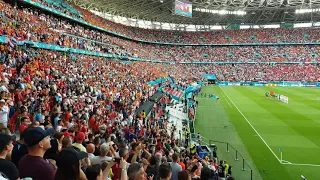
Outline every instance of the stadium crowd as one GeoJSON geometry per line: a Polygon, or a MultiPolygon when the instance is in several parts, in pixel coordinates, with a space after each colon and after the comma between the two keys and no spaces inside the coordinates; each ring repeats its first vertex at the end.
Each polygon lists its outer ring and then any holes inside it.
{"type": "Polygon", "coordinates": [[[306,46],[241,46],[219,47],[197,47],[175,46],[165,46],[145,45],[140,46],[139,57],[143,58],[165,60],[173,61],[178,62],[318,62],[320,57],[318,53],[320,49],[319,50],[319,46],[312,46],[314,45],[306,46]]]}
{"type": "MultiPolygon", "coordinates": [[[[140,43],[129,41],[101,32],[68,22],[68,21],[59,19],[49,15],[44,14],[30,8],[16,9],[5,3],[1,3],[0,6],[3,16],[1,16],[3,20],[1,24],[0,34],[14,37],[18,40],[23,40],[27,39],[37,42],[41,42],[67,47],[92,51],[119,55],[129,57],[138,57],[148,59],[154,59],[166,61],[187,62],[193,62],[197,61],[206,62],[248,62],[252,61],[261,62],[308,62],[319,61],[319,47],[314,45],[296,46],[233,46],[211,47],[203,46],[199,47],[191,46],[163,46],[140,43]]],[[[86,18],[92,17],[86,14],[86,18]]],[[[243,37],[242,34],[236,37],[243,37]]],[[[293,35],[290,32],[288,36],[293,35]]],[[[153,34],[151,33],[142,33],[145,34],[153,34]]],[[[99,22],[103,22],[101,19],[99,22]]],[[[157,37],[162,37],[157,35],[157,37]]]]}
{"type": "MultiPolygon", "coordinates": [[[[294,43],[301,42],[318,42],[320,37],[320,32],[318,28],[288,28],[266,29],[251,29],[229,30],[206,32],[191,32],[181,31],[163,30],[145,29],[134,27],[124,25],[107,20],[95,14],[89,10],[81,8],[73,4],[72,4],[79,13],[83,15],[82,19],[90,23],[95,25],[120,34],[128,36],[136,40],[143,40],[157,42],[170,42],[177,43],[200,44],[217,44],[240,43],[250,43],[261,42],[266,43],[289,42],[294,43]]],[[[48,0],[34,0],[47,4],[48,0]]],[[[55,9],[60,10],[63,8],[58,8],[51,6],[55,9]]],[[[75,18],[79,16],[74,15],[75,18]]],[[[73,15],[69,13],[69,15],[73,15]]]]}
{"type": "MultiPolygon", "coordinates": [[[[150,86],[146,82],[169,76],[175,79],[178,85],[185,88],[191,82],[204,80],[203,73],[214,73],[220,81],[320,81],[320,66],[311,64],[230,64],[208,65],[185,64],[181,62],[202,58],[205,53],[211,61],[248,62],[251,55],[262,59],[258,62],[280,61],[284,58],[288,61],[309,62],[314,52],[319,50],[314,46],[284,46],[278,49],[271,47],[233,47],[207,48],[153,46],[132,42],[71,23],[29,8],[14,8],[1,1],[0,5],[1,15],[1,23],[0,34],[12,37],[19,41],[29,40],[69,47],[141,58],[175,60],[177,64],[121,61],[92,56],[37,49],[21,46],[1,44],[0,49],[0,172],[0,179],[14,179],[30,177],[35,180],[49,179],[62,180],[73,179],[152,180],[167,179],[178,180],[201,179],[233,179],[231,168],[226,161],[208,157],[200,159],[197,154],[188,149],[180,148],[184,145],[175,137],[176,131],[175,127],[168,127],[165,114],[165,106],[172,98],[166,95],[155,104],[149,117],[143,112],[136,115],[135,111],[157,91],[159,86],[150,86]],[[274,52],[272,56],[275,60],[270,59],[270,51],[274,52]],[[18,139],[8,134],[17,134],[18,139]]],[[[87,11],[78,9],[78,13],[70,6],[68,14],[82,18],[96,25],[105,26],[110,30],[116,30],[125,34],[129,32],[135,34],[137,30],[101,19],[87,11]]],[[[167,31],[152,33],[148,30],[141,30],[134,38],[148,37],[151,41],[161,37],[164,42],[170,38],[167,31]]],[[[198,36],[181,33],[178,38],[186,42],[198,36]]],[[[47,0],[45,5],[58,9],[63,3],[52,5],[47,0]]],[[[262,32],[251,31],[259,38],[263,37],[262,32]]],[[[236,41],[242,41],[240,35],[236,41]]],[[[317,37],[317,32],[310,38],[317,37]]],[[[263,39],[272,39],[270,36],[263,39]]],[[[288,39],[294,39],[288,35],[288,39]]]]}
{"type": "Polygon", "coordinates": [[[143,121],[146,117],[142,114],[135,116],[134,111],[155,92],[156,88],[146,85],[147,81],[168,76],[163,70],[164,66],[153,66],[153,64],[144,62],[138,63],[111,61],[91,56],[66,54],[52,51],[33,49],[13,48],[7,45],[2,45],[1,86],[1,104],[0,128],[2,132],[20,134],[20,140],[15,142],[12,137],[3,133],[0,135],[1,151],[0,167],[2,174],[9,179],[14,179],[30,177],[35,180],[44,178],[55,179],[112,179],[145,179],[146,175],[159,179],[179,179],[187,179],[200,174],[202,180],[220,176],[217,169],[222,168],[220,175],[226,177],[228,170],[222,160],[220,165],[216,159],[209,159],[199,160],[196,154],[190,154],[190,150],[179,150],[181,145],[174,136],[174,128],[168,131],[165,123],[160,125],[158,119],[162,119],[161,113],[169,97],[160,100],[154,108],[148,121],[143,121]],[[11,161],[4,160],[8,157],[11,161]]]}
{"type": "Polygon", "coordinates": [[[113,37],[103,33],[85,28],[67,21],[56,18],[52,16],[41,13],[35,9],[25,8],[14,8],[8,4],[0,1],[1,17],[2,21],[1,22],[0,35],[4,35],[14,37],[18,41],[28,40],[36,42],[40,42],[66,47],[86,50],[105,53],[114,54],[125,56],[133,57],[135,56],[128,51],[118,46],[114,43],[120,38],[113,37]]]}

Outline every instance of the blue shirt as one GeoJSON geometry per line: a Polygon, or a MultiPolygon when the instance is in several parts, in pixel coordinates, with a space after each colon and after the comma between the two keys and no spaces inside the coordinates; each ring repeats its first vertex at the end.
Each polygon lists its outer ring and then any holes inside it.
{"type": "Polygon", "coordinates": [[[178,180],[178,174],[181,170],[182,172],[182,168],[178,163],[174,162],[171,162],[169,163],[172,169],[172,173],[171,180],[178,180]]]}

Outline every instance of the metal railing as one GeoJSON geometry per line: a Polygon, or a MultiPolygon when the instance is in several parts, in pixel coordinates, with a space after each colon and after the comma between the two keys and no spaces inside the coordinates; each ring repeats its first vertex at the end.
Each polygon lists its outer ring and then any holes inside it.
{"type": "MultiPolygon", "coordinates": [[[[213,146],[211,145],[215,144],[216,147],[220,150],[225,148],[225,152],[229,154],[229,159],[226,159],[229,161],[234,160],[234,162],[237,162],[242,161],[241,166],[241,171],[246,171],[250,173],[247,175],[246,176],[248,179],[253,180],[253,170],[246,160],[244,156],[234,147],[229,143],[220,141],[210,140],[204,137],[199,134],[195,133],[192,133],[191,136],[191,142],[198,144],[199,141],[198,136],[200,135],[201,139],[201,145],[207,145],[212,151],[213,146]],[[217,143],[219,144],[221,145],[217,145],[217,143]],[[233,156],[232,154],[233,152],[233,156]]],[[[222,154],[218,154],[218,158],[217,158],[219,161],[219,157],[223,156],[222,154]]],[[[226,158],[228,157],[223,157],[226,158]]]]}
{"type": "Polygon", "coordinates": [[[225,142],[217,141],[213,140],[209,140],[209,145],[218,143],[223,144],[226,146],[226,152],[229,153],[230,153],[230,148],[234,150],[235,152],[235,159],[233,160],[237,161],[242,160],[242,166],[241,170],[243,171],[247,171],[246,166],[249,168],[250,174],[250,180],[253,180],[253,171],[252,169],[245,159],[244,156],[242,156],[240,152],[229,143],[225,142]]]}

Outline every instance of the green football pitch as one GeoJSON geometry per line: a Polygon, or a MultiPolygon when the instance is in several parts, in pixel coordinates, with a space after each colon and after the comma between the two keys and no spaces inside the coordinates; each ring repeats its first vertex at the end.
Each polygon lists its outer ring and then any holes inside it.
{"type": "Polygon", "coordinates": [[[233,152],[225,152],[226,145],[221,143],[215,143],[218,148],[218,157],[221,159],[226,159],[233,168],[234,175],[236,179],[243,180],[250,179],[249,168],[241,172],[243,160],[253,169],[253,179],[278,180],[290,180],[299,179],[302,174],[307,180],[320,180],[320,88],[290,87],[261,87],[241,86],[237,87],[233,86],[207,86],[202,88],[198,96],[199,105],[196,114],[195,127],[195,131],[200,133],[205,139],[219,141],[227,142],[241,154],[239,161],[235,161],[235,150],[231,148],[233,152]],[[289,103],[287,104],[275,99],[265,98],[265,93],[271,91],[289,97],[289,103]],[[212,99],[208,97],[209,93],[219,96],[220,100],[212,99]],[[282,149],[282,158],[281,156],[280,149],[282,149]]]}

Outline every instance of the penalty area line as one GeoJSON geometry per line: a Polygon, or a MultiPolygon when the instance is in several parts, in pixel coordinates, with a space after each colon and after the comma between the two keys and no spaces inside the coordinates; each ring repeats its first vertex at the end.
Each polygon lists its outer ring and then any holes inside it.
{"type": "Polygon", "coordinates": [[[307,166],[316,167],[320,167],[320,165],[318,164],[309,164],[297,163],[293,163],[286,161],[282,160],[284,161],[280,163],[284,165],[288,165],[303,166],[307,166]]]}
{"type": "Polygon", "coordinates": [[[243,113],[242,113],[236,105],[224,91],[221,87],[220,85],[219,87],[221,90],[230,101],[238,111],[243,117],[255,132],[267,147],[278,161],[281,165],[282,163],[281,161],[274,152],[266,142],[259,133],[253,126],[243,113]]]}

